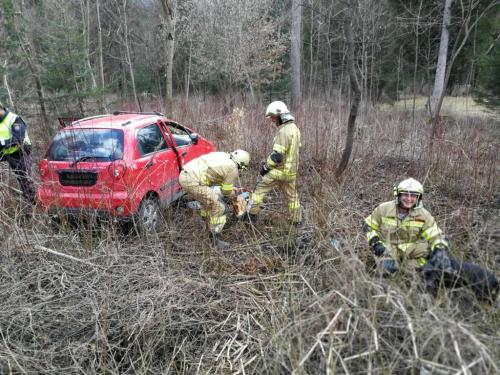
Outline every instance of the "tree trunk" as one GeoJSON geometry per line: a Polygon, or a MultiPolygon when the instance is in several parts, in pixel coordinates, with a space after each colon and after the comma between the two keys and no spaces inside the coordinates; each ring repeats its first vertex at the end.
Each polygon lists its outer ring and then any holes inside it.
{"type": "Polygon", "coordinates": [[[96,0],[97,27],[98,51],[98,56],[99,78],[99,85],[101,93],[100,105],[101,105],[105,111],[106,109],[104,94],[105,81],[104,78],[104,64],[103,55],[102,32],[102,28],[100,14],[100,1],[96,0]]]}
{"type": "Polygon", "coordinates": [[[295,106],[299,105],[302,99],[301,96],[301,29],[302,9],[301,0],[292,0],[292,14],[291,37],[290,66],[291,64],[291,105],[295,107],[295,106]]]}
{"type": "MultiPolygon", "coordinates": [[[[458,33],[450,55],[450,60],[448,64],[444,66],[444,76],[442,85],[441,94],[436,100],[436,102],[433,107],[431,102],[432,126],[430,145],[432,148],[433,142],[437,134],[440,121],[439,115],[444,98],[444,90],[447,86],[454,63],[463,48],[468,40],[471,32],[482,18],[492,9],[500,4],[500,0],[492,0],[485,6],[481,12],[474,17],[475,10],[479,6],[479,2],[470,2],[468,9],[462,9],[462,17],[460,29],[458,33]]],[[[454,0],[446,0],[446,4],[450,3],[454,0]]],[[[445,23],[443,19],[443,29],[445,23]]],[[[452,15],[448,14],[448,18],[452,15]]],[[[440,54],[441,52],[441,44],[440,46],[440,54]]]]}
{"type": "Polygon", "coordinates": [[[15,111],[11,90],[8,82],[7,69],[7,59],[6,61],[5,59],[4,64],[2,64],[2,67],[4,71],[3,77],[3,81],[5,89],[7,92],[9,101],[7,105],[9,108],[13,108],[15,111]]]}
{"type": "Polygon", "coordinates": [[[192,54],[192,42],[191,42],[189,47],[189,51],[188,64],[186,75],[185,90],[185,99],[187,102],[189,98],[190,86],[191,72],[192,54]]]}
{"type": "Polygon", "coordinates": [[[127,65],[128,66],[132,89],[135,104],[137,110],[141,111],[141,108],[137,93],[134,73],[132,61],[132,57],[130,47],[128,26],[127,9],[127,0],[123,0],[123,20],[122,18],[123,24],[123,32],[127,65]]]}
{"type": "Polygon", "coordinates": [[[451,19],[451,7],[453,0],[445,0],[442,25],[438,59],[433,90],[430,101],[430,112],[433,119],[439,115],[438,108],[438,103],[443,95],[444,89],[448,50],[449,40],[449,27],[451,19]]]}
{"type": "Polygon", "coordinates": [[[361,96],[361,91],[356,72],[354,53],[354,42],[351,23],[353,18],[355,4],[351,3],[349,15],[346,19],[344,25],[344,29],[347,45],[347,62],[351,88],[352,90],[352,101],[348,121],[345,147],[342,154],[341,160],[336,172],[336,176],[340,177],[347,167],[353,147],[355,130],[355,122],[357,117],[361,96]]]}
{"type": "Polygon", "coordinates": [[[166,96],[165,101],[166,113],[171,116],[173,113],[173,103],[172,76],[175,40],[175,0],[160,0],[162,6],[165,19],[166,45],[165,76],[166,74],[166,96]]]}
{"type": "Polygon", "coordinates": [[[16,36],[27,63],[30,71],[33,77],[40,109],[40,113],[42,121],[42,124],[45,128],[49,123],[46,107],[46,102],[44,94],[40,71],[36,62],[36,55],[31,51],[31,47],[27,38],[21,26],[25,23],[24,16],[24,2],[21,3],[19,12],[15,13],[14,29],[15,29],[16,36]]]}

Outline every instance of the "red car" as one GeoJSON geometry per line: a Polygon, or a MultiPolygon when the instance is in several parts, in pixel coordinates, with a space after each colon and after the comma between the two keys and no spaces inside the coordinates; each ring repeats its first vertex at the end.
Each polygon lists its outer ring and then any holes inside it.
{"type": "Polygon", "coordinates": [[[141,231],[147,233],[155,230],[160,218],[160,206],[166,206],[183,195],[181,188],[178,182],[178,176],[183,164],[201,155],[215,150],[213,143],[203,138],[191,130],[157,113],[142,113],[116,112],[111,115],[90,117],[74,121],[71,125],[63,128],[57,133],[39,167],[41,184],[36,196],[40,203],[51,216],[65,215],[94,214],[129,221],[133,218],[141,231]]]}

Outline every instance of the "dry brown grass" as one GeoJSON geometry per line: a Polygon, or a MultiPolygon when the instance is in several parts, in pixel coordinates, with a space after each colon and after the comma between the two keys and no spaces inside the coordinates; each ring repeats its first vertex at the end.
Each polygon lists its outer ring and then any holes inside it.
{"type": "MultiPolygon", "coordinates": [[[[98,230],[63,228],[57,233],[48,228],[42,214],[36,214],[28,224],[22,221],[14,193],[4,190],[1,196],[0,235],[3,250],[0,254],[0,373],[59,373],[162,374],[166,373],[213,374],[288,373],[305,374],[330,373],[382,373],[487,374],[500,372],[499,308],[478,303],[469,290],[443,291],[433,300],[422,292],[422,284],[413,272],[405,272],[390,280],[382,280],[365,271],[366,247],[359,233],[362,220],[380,201],[391,199],[391,184],[409,175],[424,181],[426,188],[425,203],[450,237],[454,254],[492,268],[498,276],[500,260],[498,222],[500,214],[498,121],[468,118],[449,118],[432,150],[428,148],[429,131],[421,114],[369,111],[359,119],[359,131],[351,166],[341,182],[334,179],[334,172],[342,149],[346,109],[326,103],[322,106],[304,105],[295,113],[303,136],[300,188],[306,225],[292,232],[281,218],[281,195],[272,196],[271,208],[265,215],[274,220],[274,226],[262,221],[252,228],[236,222],[228,227],[223,236],[235,246],[223,253],[210,250],[202,227],[192,211],[182,208],[168,209],[165,229],[154,238],[123,237],[112,225],[98,230]],[[337,247],[330,245],[333,238],[339,242],[337,247]]],[[[206,100],[181,106],[177,118],[215,140],[221,150],[245,148],[253,154],[252,170],[241,182],[252,187],[256,180],[258,161],[268,153],[274,129],[262,119],[263,107],[240,106],[245,114],[237,120],[220,110],[221,102],[206,100]],[[197,123],[203,118],[217,121],[197,123]]]]}

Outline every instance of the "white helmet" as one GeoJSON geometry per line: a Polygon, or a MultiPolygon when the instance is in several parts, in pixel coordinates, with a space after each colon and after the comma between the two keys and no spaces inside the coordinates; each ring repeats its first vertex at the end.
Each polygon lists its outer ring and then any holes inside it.
{"type": "Polygon", "coordinates": [[[397,192],[398,196],[399,194],[404,192],[417,194],[421,195],[425,192],[424,191],[422,184],[416,180],[412,178],[408,178],[400,182],[397,186],[397,192]]]}
{"type": "Polygon", "coordinates": [[[278,116],[285,113],[289,113],[289,111],[285,103],[284,103],[280,101],[275,101],[271,103],[267,107],[265,115],[267,117],[275,116],[278,116]]]}
{"type": "Polygon", "coordinates": [[[244,170],[248,169],[250,161],[250,154],[246,151],[239,149],[230,153],[230,155],[231,159],[237,163],[239,168],[244,170]]]}
{"type": "Polygon", "coordinates": [[[400,182],[394,189],[394,194],[396,197],[396,203],[399,204],[399,197],[401,193],[408,193],[418,195],[417,203],[415,206],[417,209],[423,207],[422,198],[424,191],[423,185],[418,181],[412,178],[408,178],[400,182]]]}

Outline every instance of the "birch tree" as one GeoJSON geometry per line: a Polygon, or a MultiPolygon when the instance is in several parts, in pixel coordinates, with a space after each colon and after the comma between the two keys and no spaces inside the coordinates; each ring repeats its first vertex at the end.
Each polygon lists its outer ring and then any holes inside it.
{"type": "Polygon", "coordinates": [[[438,103],[443,95],[447,60],[449,39],[449,29],[451,18],[451,7],[453,0],[445,0],[444,5],[439,50],[435,77],[434,82],[433,90],[430,101],[430,109],[432,116],[436,116],[438,113],[438,103]]]}
{"type": "Polygon", "coordinates": [[[450,24],[451,12],[451,4],[453,0],[445,0],[445,6],[443,12],[443,21],[435,83],[432,96],[430,102],[430,107],[432,119],[432,139],[435,137],[441,109],[446,89],[454,62],[459,55],[469,39],[478,22],[493,9],[500,5],[500,0],[496,0],[481,2],[476,0],[462,1],[459,2],[459,14],[458,21],[460,26],[453,44],[451,52],[448,51],[448,44],[449,35],[448,28],[450,24]],[[446,63],[448,54],[450,57],[448,63],[446,63]]]}

